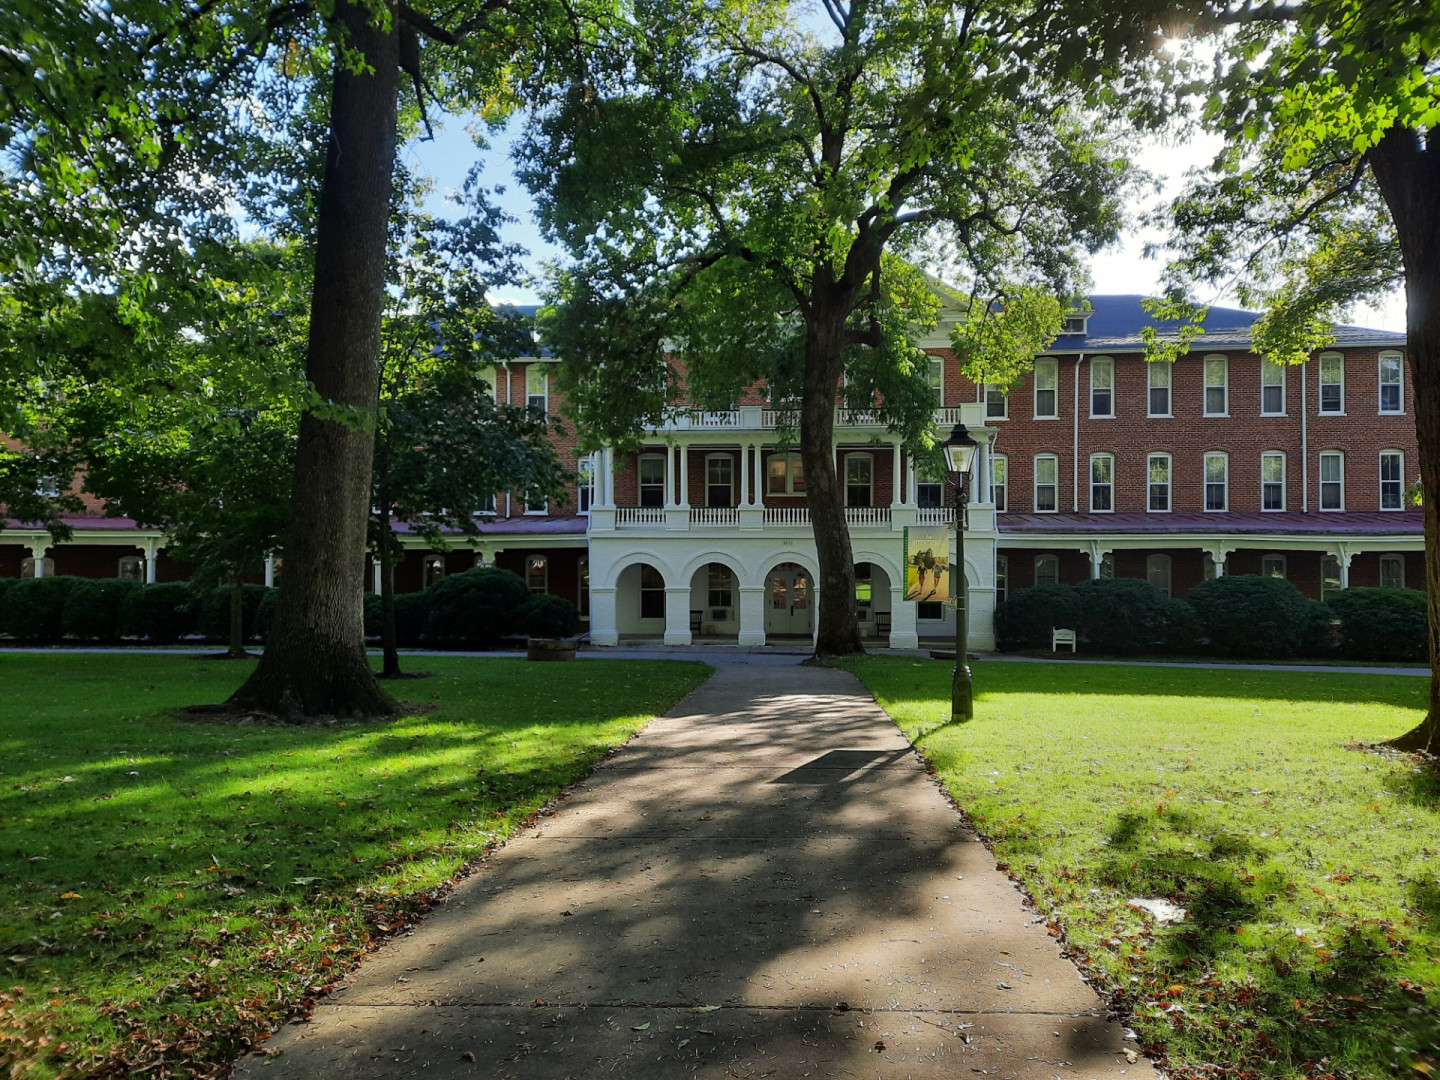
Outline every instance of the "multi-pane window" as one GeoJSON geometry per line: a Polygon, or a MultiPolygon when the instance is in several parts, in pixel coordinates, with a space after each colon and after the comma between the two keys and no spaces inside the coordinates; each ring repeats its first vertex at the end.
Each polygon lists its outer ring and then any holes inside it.
{"type": "Polygon", "coordinates": [[[527,367],[526,376],[527,402],[529,408],[543,414],[548,411],[548,374],[545,366],[537,363],[532,363],[527,367]]]}
{"type": "Polygon", "coordinates": [[[1283,511],[1285,507],[1285,458],[1283,453],[1274,451],[1263,453],[1261,459],[1262,511],[1283,511]]]}
{"type": "Polygon", "coordinates": [[[1344,507],[1344,460],[1343,453],[1337,451],[1321,452],[1319,460],[1320,470],[1320,511],[1342,511],[1344,507]]]}
{"type": "Polygon", "coordinates": [[[1172,569],[1171,556],[1163,554],[1152,554],[1147,557],[1146,564],[1146,579],[1151,585],[1169,595],[1172,589],[1171,576],[1172,569]]]}
{"type": "Polygon", "coordinates": [[[852,507],[870,507],[873,501],[873,464],[871,455],[852,453],[845,456],[846,505],[852,507]]]}
{"type": "Polygon", "coordinates": [[[735,461],[729,454],[708,456],[706,460],[706,505],[712,507],[731,507],[735,504],[734,493],[734,471],[735,461]]]}
{"type": "Polygon", "coordinates": [[[1203,365],[1204,387],[1204,416],[1223,416],[1228,414],[1228,358],[1222,355],[1212,355],[1204,358],[1203,365]]]}
{"type": "Polygon", "coordinates": [[[1266,358],[1261,363],[1261,414],[1268,416],[1284,416],[1286,411],[1285,392],[1285,367],[1283,362],[1266,358]]]}
{"type": "Polygon", "coordinates": [[[1034,418],[1058,418],[1058,360],[1051,358],[1039,358],[1035,362],[1034,418]]]}
{"type": "Polygon", "coordinates": [[[1114,460],[1110,454],[1095,454],[1090,459],[1090,508],[1092,512],[1109,512],[1114,510],[1114,484],[1113,480],[1114,460]]]}
{"type": "Polygon", "coordinates": [[[1379,580],[1381,588],[1405,588],[1405,566],[1404,557],[1399,554],[1391,553],[1381,555],[1379,562],[1379,580]]]}
{"type": "Polygon", "coordinates": [[[1055,512],[1058,508],[1058,458],[1050,453],[1035,456],[1034,463],[1034,511],[1039,512],[1055,512]]]}
{"type": "Polygon", "coordinates": [[[118,561],[118,579],[143,583],[145,575],[145,561],[143,557],[137,556],[123,556],[118,561]]]}
{"type": "Polygon", "coordinates": [[[708,605],[712,610],[733,607],[733,588],[734,576],[728,567],[720,563],[709,563],[707,573],[707,597],[708,605]]]}
{"type": "Polygon", "coordinates": [[[665,618],[665,588],[663,576],[656,568],[648,564],[642,564],[640,568],[640,578],[639,597],[641,618],[665,618]]]}
{"type": "Polygon", "coordinates": [[[1340,560],[1334,555],[1327,554],[1322,556],[1321,563],[1321,600],[1327,600],[1332,596],[1340,592],[1342,587],[1342,576],[1340,560]]]}
{"type": "Polygon", "coordinates": [[[488,386],[489,390],[489,395],[494,401],[499,402],[499,389],[496,377],[496,370],[493,365],[481,367],[478,372],[478,378],[488,386]]]}
{"type": "Polygon", "coordinates": [[[537,554],[533,554],[526,557],[526,583],[528,591],[533,594],[543,594],[548,592],[548,556],[537,554]]]}
{"type": "Polygon", "coordinates": [[[767,482],[766,493],[774,495],[803,494],[806,490],[801,455],[797,453],[776,453],[767,458],[767,482]]]}
{"type": "Polygon", "coordinates": [[[1319,357],[1319,412],[1323,414],[1340,414],[1344,412],[1344,359],[1339,353],[1325,353],[1319,357]]]}
{"type": "Polygon", "coordinates": [[[1279,553],[1267,553],[1262,556],[1261,563],[1261,576],[1285,579],[1287,575],[1286,555],[1279,553]]]}
{"type": "Polygon", "coordinates": [[[922,508],[940,508],[943,504],[943,483],[936,481],[919,481],[916,488],[917,494],[917,505],[922,508]]]}
{"type": "Polygon", "coordinates": [[[422,587],[427,588],[439,581],[445,576],[446,569],[444,556],[436,554],[425,555],[422,564],[422,587]]]}
{"type": "Polygon", "coordinates": [[[640,457],[638,463],[639,502],[640,507],[658,508],[665,505],[666,474],[666,457],[662,454],[647,454],[640,457]]]}
{"type": "Polygon", "coordinates": [[[996,558],[995,581],[995,600],[997,604],[1001,603],[1008,597],[1008,556],[997,554],[996,558]]]}
{"type": "Polygon", "coordinates": [[[1384,450],[1379,454],[1380,510],[1402,510],[1404,506],[1403,453],[1397,450],[1384,450]]]}
{"type": "Polygon", "coordinates": [[[524,501],[525,513],[531,515],[540,515],[548,513],[548,499],[544,494],[526,493],[524,501]]]}
{"type": "Polygon", "coordinates": [[[1212,452],[1204,455],[1204,510],[1209,511],[1225,511],[1228,507],[1228,456],[1221,452],[1212,452]]]}
{"type": "Polygon", "coordinates": [[[991,488],[995,511],[1004,512],[1008,507],[1008,458],[1004,455],[991,455],[991,488]]]}
{"type": "Polygon", "coordinates": [[[1034,582],[1035,586],[1048,585],[1055,585],[1059,583],[1059,561],[1058,556],[1051,554],[1042,554],[1035,557],[1034,564],[1034,582]]]}
{"type": "Polygon", "coordinates": [[[1403,363],[1400,353],[1381,353],[1378,360],[1379,370],[1379,413],[1397,414],[1404,412],[1403,391],[1403,363]]]}
{"type": "Polygon", "coordinates": [[[1091,406],[1090,411],[1092,417],[1114,417],[1114,361],[1107,357],[1093,359],[1090,369],[1091,391],[1091,406]]]}
{"type": "Polygon", "coordinates": [[[1167,361],[1147,362],[1147,373],[1148,387],[1147,410],[1148,415],[1154,417],[1169,417],[1172,413],[1171,394],[1172,390],[1173,364],[1167,361]]]}
{"type": "Polygon", "coordinates": [[[1099,579],[1104,580],[1114,580],[1115,576],[1115,566],[1113,553],[1107,552],[1101,556],[1099,571],[1099,579]]]}
{"type": "Polygon", "coordinates": [[[1147,459],[1147,511],[1152,512],[1167,512],[1171,510],[1171,458],[1169,454],[1150,454],[1147,459]]]}
{"type": "Polygon", "coordinates": [[[937,408],[944,405],[944,363],[941,357],[930,356],[927,361],[927,379],[934,396],[934,403],[937,408]]]}
{"type": "Polygon", "coordinates": [[[1008,389],[986,385],[985,390],[986,419],[1008,419],[1008,402],[1009,398],[1008,389]]]}
{"type": "Polygon", "coordinates": [[[577,487],[577,512],[583,515],[588,514],[594,501],[595,487],[594,464],[590,461],[584,461],[579,464],[577,487]]]}

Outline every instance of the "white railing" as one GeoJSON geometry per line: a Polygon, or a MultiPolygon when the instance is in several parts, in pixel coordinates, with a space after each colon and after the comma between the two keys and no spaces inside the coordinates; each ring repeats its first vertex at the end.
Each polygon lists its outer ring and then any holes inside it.
{"type": "Polygon", "coordinates": [[[845,514],[847,524],[851,526],[881,526],[888,527],[891,520],[890,507],[846,507],[845,514]]]}
{"type": "Polygon", "coordinates": [[[792,409],[763,409],[761,416],[761,427],[767,429],[773,429],[779,427],[783,423],[793,426],[798,426],[799,420],[798,410],[792,409]]]}
{"type": "Polygon", "coordinates": [[[810,518],[808,507],[774,507],[766,506],[763,519],[765,525],[810,525],[810,518]]]}
{"type": "Polygon", "coordinates": [[[690,413],[690,427],[704,429],[733,428],[740,426],[740,414],[738,410],[722,411],[697,411],[690,413]]]}
{"type": "Polygon", "coordinates": [[[880,426],[881,422],[876,411],[872,409],[837,409],[835,419],[836,426],[880,426]]]}
{"type": "Polygon", "coordinates": [[[739,522],[739,508],[709,507],[690,507],[690,521],[692,525],[711,526],[736,526],[739,522]]]}
{"type": "Polygon", "coordinates": [[[938,427],[952,427],[957,423],[963,422],[962,411],[961,407],[948,407],[935,410],[934,424],[938,427]]]}
{"type": "Polygon", "coordinates": [[[664,508],[654,507],[617,507],[615,513],[615,522],[617,527],[632,526],[663,526],[666,521],[666,514],[664,508]]]}
{"type": "Polygon", "coordinates": [[[952,523],[954,519],[954,512],[952,507],[919,507],[916,512],[916,525],[947,525],[952,523]]]}

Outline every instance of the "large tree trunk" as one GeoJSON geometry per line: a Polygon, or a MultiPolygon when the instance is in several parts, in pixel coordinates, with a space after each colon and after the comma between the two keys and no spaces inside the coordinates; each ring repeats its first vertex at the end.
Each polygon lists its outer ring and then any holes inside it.
{"type": "Polygon", "coordinates": [[[845,516],[843,492],[836,470],[833,432],[836,395],[843,370],[845,311],[838,305],[826,307],[816,291],[816,301],[807,328],[805,364],[800,417],[800,443],[807,495],[819,567],[816,655],[822,657],[865,653],[857,621],[853,552],[845,516]]]}
{"type": "Polygon", "coordinates": [[[1425,533],[1425,557],[1428,600],[1431,682],[1428,714],[1419,726],[1390,742],[1391,746],[1410,751],[1440,752],[1440,594],[1440,199],[1440,153],[1431,142],[1427,147],[1413,130],[1394,128],[1370,154],[1371,165],[1394,222],[1401,247],[1406,284],[1407,314],[1407,350],[1411,370],[1425,533]]]}
{"type": "Polygon", "coordinates": [[[365,7],[349,1],[338,4],[336,19],[345,36],[337,46],[363,54],[368,70],[357,73],[340,57],[335,69],[330,138],[319,205],[316,260],[306,374],[326,408],[323,415],[307,409],[301,420],[290,519],[284,546],[286,561],[274,631],[255,670],[230,703],[296,717],[388,714],[397,708],[374,679],[364,647],[362,583],[370,496],[373,432],[364,426],[375,419],[388,223],[397,133],[398,41],[394,18],[387,30],[369,24],[365,7]]]}

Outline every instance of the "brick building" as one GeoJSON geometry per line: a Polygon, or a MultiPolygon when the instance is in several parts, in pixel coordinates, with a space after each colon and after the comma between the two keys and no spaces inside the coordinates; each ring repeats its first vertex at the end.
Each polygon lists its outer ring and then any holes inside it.
{"type": "MultiPolygon", "coordinates": [[[[979,442],[965,542],[973,644],[991,646],[993,605],[1010,591],[1043,581],[1070,582],[1096,576],[1142,577],[1178,596],[1216,573],[1280,573],[1316,598],[1347,585],[1424,585],[1422,516],[1404,496],[1416,475],[1414,422],[1403,335],[1340,326],[1335,347],[1287,369],[1263,364],[1250,348],[1251,312],[1213,308],[1191,353],[1172,364],[1147,364],[1138,332],[1149,321],[1137,296],[1098,296],[1009,393],[967,381],[947,346],[959,311],[949,311],[928,341],[939,438],[963,421],[979,442]]],[[[528,503],[522,493],[498,493],[479,538],[436,553],[412,536],[397,571],[397,590],[412,591],[481,562],[515,571],[533,589],[574,599],[597,645],[645,637],[679,645],[698,639],[754,644],[813,636],[817,564],[798,453],[779,446],[780,415],[755,391],[725,412],[683,411],[664,427],[647,433],[638,451],[606,450],[580,458],[573,423],[558,448],[577,479],[566,504],[528,503]]],[[[939,477],[924,476],[901,444],[867,411],[839,409],[836,426],[836,467],[844,482],[864,635],[898,648],[954,632],[950,607],[905,598],[905,530],[947,530],[953,521],[939,477]]],[[[0,576],[66,573],[160,581],[184,577],[185,568],[166,559],[163,536],[92,508],[63,546],[15,522],[0,535],[0,576]]],[[[498,366],[491,380],[500,401],[566,412],[553,387],[555,358],[541,354],[498,366]]]]}

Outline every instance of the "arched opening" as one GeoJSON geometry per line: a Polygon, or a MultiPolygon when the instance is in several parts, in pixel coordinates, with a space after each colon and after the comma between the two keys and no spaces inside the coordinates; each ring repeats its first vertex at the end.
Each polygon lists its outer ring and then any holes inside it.
{"type": "Polygon", "coordinates": [[[787,562],[776,565],[766,574],[765,597],[765,632],[767,637],[813,637],[814,625],[815,594],[810,576],[802,565],[787,562]]]}
{"type": "Polygon", "coordinates": [[[856,593],[856,605],[862,636],[877,638],[881,644],[887,643],[890,634],[892,613],[891,582],[888,574],[880,564],[869,562],[855,563],[856,593]]]}
{"type": "Polygon", "coordinates": [[[740,621],[738,578],[728,565],[718,562],[701,565],[691,577],[689,614],[691,637],[711,640],[737,639],[739,633],[740,621]]]}
{"type": "Polygon", "coordinates": [[[646,563],[635,563],[621,571],[616,582],[616,609],[617,633],[623,637],[648,639],[663,638],[665,629],[665,580],[663,574],[653,565],[646,563]]]}

